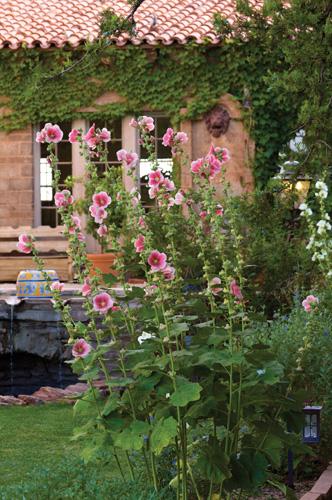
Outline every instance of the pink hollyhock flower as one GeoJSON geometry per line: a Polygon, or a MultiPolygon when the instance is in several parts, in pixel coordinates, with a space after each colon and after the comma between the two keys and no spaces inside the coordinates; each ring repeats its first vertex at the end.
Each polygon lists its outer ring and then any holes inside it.
{"type": "Polygon", "coordinates": [[[111,133],[107,128],[103,128],[98,135],[99,139],[105,143],[110,141],[111,139],[111,133]]]}
{"type": "Polygon", "coordinates": [[[75,234],[75,232],[80,230],[81,228],[81,221],[79,217],[74,215],[71,216],[71,221],[72,223],[68,230],[70,234],[75,234]]]}
{"type": "Polygon", "coordinates": [[[95,193],[92,198],[93,202],[93,206],[94,205],[98,207],[102,207],[107,208],[110,204],[112,200],[110,196],[105,192],[101,191],[103,192],[95,193]]]}
{"type": "Polygon", "coordinates": [[[204,158],[199,158],[191,163],[191,171],[196,174],[201,174],[204,164],[204,158]]]}
{"type": "Polygon", "coordinates": [[[168,200],[168,203],[167,208],[169,209],[175,205],[175,199],[172,197],[171,196],[168,200]]]}
{"type": "Polygon", "coordinates": [[[44,129],[41,129],[43,130],[37,132],[36,135],[36,142],[39,143],[43,143],[45,142],[46,134],[44,129]]]}
{"type": "Polygon", "coordinates": [[[313,295],[309,295],[306,297],[307,298],[303,300],[302,305],[304,308],[306,312],[311,312],[314,305],[319,303],[319,299],[313,295]]]}
{"type": "Polygon", "coordinates": [[[138,122],[133,118],[132,118],[129,123],[129,126],[136,128],[138,127],[138,122]]]}
{"type": "Polygon", "coordinates": [[[167,191],[171,191],[175,190],[175,185],[173,181],[167,178],[165,178],[162,184],[162,185],[167,191]]]}
{"type": "Polygon", "coordinates": [[[162,144],[166,147],[171,147],[173,144],[174,132],[172,128],[167,128],[167,130],[163,137],[162,144]]]}
{"type": "Polygon", "coordinates": [[[83,139],[90,148],[93,149],[95,148],[99,141],[96,134],[95,128],[95,124],[93,124],[89,129],[87,133],[83,136],[83,139]]]}
{"type": "Polygon", "coordinates": [[[186,133],[184,132],[177,132],[174,138],[174,142],[181,144],[184,144],[188,142],[188,137],[186,133]]]}
{"type": "Polygon", "coordinates": [[[215,153],[219,160],[223,163],[224,163],[230,160],[230,153],[228,149],[224,148],[215,148],[215,153]]]}
{"type": "Polygon", "coordinates": [[[215,277],[213,278],[212,278],[209,284],[210,284],[211,291],[213,295],[218,295],[222,290],[221,286],[220,288],[221,283],[221,279],[219,277],[215,277]]]}
{"type": "Polygon", "coordinates": [[[165,180],[163,175],[161,171],[160,170],[156,170],[149,173],[149,183],[148,181],[149,187],[159,187],[164,181],[165,180]]]}
{"type": "Polygon", "coordinates": [[[138,159],[138,155],[135,153],[128,152],[124,149],[122,149],[116,152],[118,160],[123,162],[127,168],[133,168],[137,165],[138,159]]]}
{"type": "Polygon", "coordinates": [[[154,125],[154,121],[152,117],[145,116],[143,115],[138,121],[138,125],[144,130],[147,132],[149,132],[153,131],[155,127],[154,125]]]}
{"type": "Polygon", "coordinates": [[[144,247],[145,242],[145,238],[144,236],[140,234],[136,240],[135,239],[134,246],[136,250],[136,253],[140,253],[144,251],[145,245],[144,247]]]}
{"type": "Polygon", "coordinates": [[[139,218],[138,225],[142,228],[146,228],[146,225],[143,217],[141,215],[139,218]]]}
{"type": "Polygon", "coordinates": [[[90,283],[88,278],[86,278],[81,288],[81,292],[83,296],[87,296],[91,294],[92,289],[91,288],[90,283]]]}
{"type": "Polygon", "coordinates": [[[116,305],[113,305],[111,309],[113,312],[119,311],[121,310],[120,306],[116,305]]]}
{"type": "Polygon", "coordinates": [[[18,242],[16,245],[19,252],[27,254],[31,253],[32,247],[32,237],[26,234],[21,234],[19,237],[18,242]]]}
{"type": "Polygon", "coordinates": [[[79,134],[80,134],[79,130],[73,128],[69,134],[68,138],[70,143],[76,143],[78,139],[79,134]]]}
{"type": "Polygon", "coordinates": [[[244,299],[240,288],[236,281],[237,280],[232,280],[230,284],[230,293],[235,297],[240,300],[244,299]]]}
{"type": "Polygon", "coordinates": [[[157,187],[150,187],[148,191],[149,197],[151,199],[155,199],[159,191],[159,188],[157,187]]]}
{"type": "Polygon", "coordinates": [[[176,272],[174,267],[170,266],[166,266],[162,271],[164,278],[166,281],[170,281],[174,279],[175,277],[176,272]]]}
{"type": "Polygon", "coordinates": [[[180,189],[176,194],[174,199],[174,203],[177,205],[182,205],[185,199],[183,192],[180,189]]]}
{"type": "Polygon", "coordinates": [[[221,171],[222,164],[221,163],[215,155],[211,154],[210,154],[206,157],[207,163],[208,161],[209,172],[209,176],[211,179],[217,174],[221,171]]]}
{"type": "Polygon", "coordinates": [[[107,226],[103,224],[102,223],[98,229],[97,228],[97,233],[101,238],[107,235],[108,231],[107,226]]]}
{"type": "Polygon", "coordinates": [[[103,221],[107,216],[107,212],[104,207],[93,206],[89,208],[95,207],[94,208],[94,219],[96,223],[101,224],[103,223],[103,221]]]}
{"type": "Polygon", "coordinates": [[[65,189],[60,192],[55,193],[54,198],[55,206],[59,208],[60,207],[66,207],[72,204],[74,200],[74,199],[69,190],[65,189]]]}
{"type": "Polygon", "coordinates": [[[150,254],[148,258],[148,263],[151,267],[151,270],[154,272],[161,271],[165,268],[167,264],[166,259],[167,258],[165,253],[161,253],[157,250],[153,250],[150,254]]]}
{"type": "Polygon", "coordinates": [[[207,217],[208,213],[208,212],[204,210],[199,213],[199,217],[203,220],[207,217]]]}
{"type": "Polygon", "coordinates": [[[64,284],[58,281],[56,281],[51,284],[50,289],[53,291],[57,291],[62,292],[64,289],[64,284]]]}
{"type": "Polygon", "coordinates": [[[139,197],[135,196],[131,198],[131,203],[133,207],[134,208],[138,206],[140,199],[139,197]]]}
{"type": "Polygon", "coordinates": [[[74,344],[72,348],[72,355],[77,358],[84,358],[88,356],[92,348],[90,344],[85,341],[84,339],[80,338],[74,344]]]}
{"type": "Polygon", "coordinates": [[[114,303],[112,299],[108,293],[104,292],[102,292],[94,297],[93,302],[93,307],[95,311],[100,313],[105,314],[113,307],[114,303]]]}
{"type": "Polygon", "coordinates": [[[77,237],[79,241],[83,242],[85,240],[85,236],[80,232],[78,234],[77,232],[77,237]]]}
{"type": "Polygon", "coordinates": [[[50,124],[52,123],[47,123],[44,128],[45,132],[45,142],[50,143],[57,143],[61,141],[63,137],[63,133],[59,126],[55,124],[55,125],[50,124]]]}

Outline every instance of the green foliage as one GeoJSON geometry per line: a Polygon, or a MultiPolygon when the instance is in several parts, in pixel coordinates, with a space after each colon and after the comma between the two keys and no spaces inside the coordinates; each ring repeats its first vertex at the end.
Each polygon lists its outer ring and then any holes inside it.
{"type": "Polygon", "coordinates": [[[282,309],[287,310],[291,309],[293,304],[293,295],[302,289],[309,289],[317,279],[317,268],[311,260],[310,254],[306,249],[306,230],[298,210],[294,209],[295,198],[290,194],[282,193],[273,185],[261,190],[256,190],[253,194],[235,198],[233,202],[237,215],[237,223],[243,237],[241,244],[241,249],[245,265],[246,288],[252,305],[256,311],[262,310],[268,317],[272,317],[275,311],[282,309]]]}
{"type": "Polygon", "coordinates": [[[317,311],[308,314],[299,303],[306,297],[304,293],[298,299],[289,315],[280,315],[270,322],[270,326],[263,329],[260,327],[260,340],[270,344],[278,359],[286,369],[288,376],[292,376],[295,386],[304,389],[306,401],[310,403],[323,405],[322,420],[322,440],[319,451],[320,458],[327,463],[329,459],[331,438],[332,406],[332,370],[331,366],[332,346],[331,338],[332,334],[331,328],[332,322],[332,299],[330,290],[319,295],[320,303],[317,311]],[[296,370],[299,358],[301,359],[301,370],[296,370]]]}
{"type": "MultiPolygon", "coordinates": [[[[332,108],[331,104],[332,82],[332,15],[331,2],[327,0],[293,0],[287,5],[279,0],[265,0],[263,13],[259,14],[248,7],[248,0],[242,0],[241,3],[247,17],[239,23],[239,26],[233,27],[233,36],[238,36],[239,32],[249,40],[260,40],[268,53],[277,44],[281,55],[267,74],[266,82],[273,95],[278,95],[281,101],[292,99],[297,103],[296,129],[304,129],[306,133],[307,154],[304,164],[305,170],[311,172],[321,172],[322,168],[331,164],[332,150],[332,108]]],[[[283,110],[285,115],[289,112],[286,105],[283,110]]]]}
{"type": "Polygon", "coordinates": [[[114,119],[129,113],[139,115],[146,109],[164,112],[169,115],[175,124],[187,117],[195,120],[213,107],[221,96],[228,92],[241,102],[248,92],[251,96],[252,108],[248,110],[246,120],[248,129],[256,142],[255,175],[259,183],[265,182],[276,169],[277,156],[281,147],[291,136],[297,104],[278,91],[273,91],[266,79],[273,67],[280,64],[280,52],[277,46],[268,49],[263,38],[247,42],[240,39],[225,40],[222,46],[214,47],[189,44],[179,47],[161,47],[144,49],[140,47],[128,46],[124,49],[102,43],[89,46],[83,51],[54,50],[50,51],[30,50],[0,51],[0,94],[9,98],[8,106],[13,112],[1,118],[0,127],[6,130],[18,129],[30,123],[57,122],[79,117],[114,119]],[[77,110],[93,105],[94,100],[106,91],[116,91],[125,102],[94,106],[97,111],[87,112],[77,110]],[[179,115],[183,108],[187,109],[187,115],[179,115]]]}
{"type": "Polygon", "coordinates": [[[174,496],[172,491],[168,489],[162,490],[157,493],[140,478],[134,481],[129,480],[125,481],[109,474],[107,463],[91,463],[88,467],[78,458],[67,458],[56,464],[48,466],[42,465],[32,471],[25,480],[17,482],[17,484],[0,488],[0,500],[18,500],[23,498],[27,500],[60,500],[64,499],[87,500],[104,500],[109,497],[115,500],[173,500],[174,496]]]}

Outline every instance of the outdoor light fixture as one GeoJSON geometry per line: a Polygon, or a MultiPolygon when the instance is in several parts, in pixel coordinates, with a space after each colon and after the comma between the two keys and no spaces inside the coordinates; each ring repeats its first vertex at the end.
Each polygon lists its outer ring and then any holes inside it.
{"type": "Polygon", "coordinates": [[[320,417],[322,406],[305,406],[304,409],[305,421],[303,431],[303,442],[310,444],[316,444],[320,442],[320,417]]]}
{"type": "MultiPolygon", "coordinates": [[[[318,444],[320,441],[320,417],[322,406],[310,406],[308,405],[303,408],[304,416],[304,424],[302,434],[302,439],[303,443],[310,444],[318,444]]],[[[288,476],[287,483],[290,488],[294,488],[294,461],[293,452],[290,448],[288,451],[288,476]]]]}
{"type": "Polygon", "coordinates": [[[283,192],[293,192],[296,196],[297,200],[295,204],[295,209],[302,203],[306,200],[311,184],[312,178],[299,172],[296,172],[296,168],[299,164],[299,162],[295,161],[288,161],[283,164],[279,173],[275,178],[279,180],[283,187],[283,192]],[[287,171],[285,167],[290,167],[287,171]],[[291,166],[295,168],[291,170],[291,166]]]}

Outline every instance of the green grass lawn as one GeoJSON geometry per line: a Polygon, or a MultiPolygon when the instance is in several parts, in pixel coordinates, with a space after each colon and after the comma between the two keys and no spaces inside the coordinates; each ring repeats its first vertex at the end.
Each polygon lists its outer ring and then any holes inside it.
{"type": "Polygon", "coordinates": [[[65,499],[86,500],[173,500],[174,496],[172,491],[163,491],[157,494],[142,473],[142,469],[138,455],[132,456],[131,461],[135,468],[135,481],[130,480],[128,468],[123,455],[119,457],[122,464],[122,469],[125,480],[122,479],[111,450],[89,464],[85,464],[80,457],[81,445],[80,441],[71,441],[73,430],[83,421],[73,417],[73,408],[69,405],[59,404],[55,405],[48,404],[40,406],[0,407],[0,500],[61,500],[65,499]]]}
{"type": "Polygon", "coordinates": [[[0,407],[0,486],[14,484],[24,479],[25,475],[40,465],[45,466],[55,464],[64,458],[74,455],[79,456],[79,444],[70,440],[75,424],[73,418],[73,407],[67,404],[57,405],[48,404],[37,406],[24,406],[0,407]]]}

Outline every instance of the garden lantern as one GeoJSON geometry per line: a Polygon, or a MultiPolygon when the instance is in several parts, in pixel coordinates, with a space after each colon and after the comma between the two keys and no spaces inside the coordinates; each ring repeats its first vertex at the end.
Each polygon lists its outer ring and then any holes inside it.
{"type": "MultiPolygon", "coordinates": [[[[297,173],[291,170],[285,170],[283,167],[280,173],[277,178],[280,179],[283,186],[283,191],[289,192],[291,191],[295,193],[297,197],[297,205],[302,203],[306,200],[310,187],[312,178],[301,173],[297,173]]],[[[295,162],[287,162],[283,165],[290,166],[297,166],[299,162],[293,161],[295,162]]]]}
{"type": "Polygon", "coordinates": [[[320,417],[322,406],[305,406],[303,412],[304,410],[305,420],[303,430],[303,443],[314,444],[320,442],[320,417]]]}

